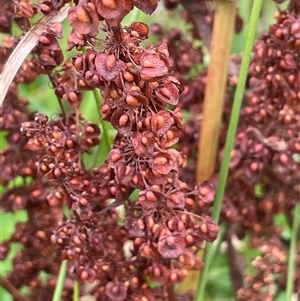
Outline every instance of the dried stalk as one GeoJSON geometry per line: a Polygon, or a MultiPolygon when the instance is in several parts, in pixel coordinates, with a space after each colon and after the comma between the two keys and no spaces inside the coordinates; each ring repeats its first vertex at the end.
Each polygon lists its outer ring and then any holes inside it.
{"type": "Polygon", "coordinates": [[[211,46],[211,61],[208,70],[207,82],[204,101],[203,118],[199,143],[199,155],[197,165],[197,180],[199,181],[208,180],[212,175],[215,169],[215,164],[218,145],[222,114],[224,102],[227,77],[229,62],[229,57],[233,35],[236,7],[236,3],[229,1],[218,1],[216,7],[211,46]]]}
{"type": "Polygon", "coordinates": [[[67,16],[69,8],[69,2],[55,15],[52,14],[42,17],[32,28],[19,43],[10,56],[5,65],[3,71],[0,75],[0,85],[1,89],[0,98],[0,104],[1,106],[6,95],[10,85],[19,69],[21,65],[24,61],[33,48],[37,45],[40,37],[46,29],[50,23],[58,22],[62,22],[67,16]]]}

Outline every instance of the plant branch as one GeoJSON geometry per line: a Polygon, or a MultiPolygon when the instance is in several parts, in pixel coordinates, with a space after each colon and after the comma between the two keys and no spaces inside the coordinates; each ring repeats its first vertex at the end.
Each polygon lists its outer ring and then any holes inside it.
{"type": "Polygon", "coordinates": [[[32,299],[22,294],[10,281],[1,275],[0,276],[0,285],[12,295],[16,301],[33,301],[32,299]]]}

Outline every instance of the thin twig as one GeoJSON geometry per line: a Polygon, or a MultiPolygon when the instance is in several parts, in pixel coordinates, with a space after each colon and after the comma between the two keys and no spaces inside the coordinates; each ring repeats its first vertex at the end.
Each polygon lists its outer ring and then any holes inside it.
{"type": "Polygon", "coordinates": [[[0,285],[12,295],[16,301],[33,301],[32,299],[22,294],[10,281],[1,275],[0,276],[0,285]]]}

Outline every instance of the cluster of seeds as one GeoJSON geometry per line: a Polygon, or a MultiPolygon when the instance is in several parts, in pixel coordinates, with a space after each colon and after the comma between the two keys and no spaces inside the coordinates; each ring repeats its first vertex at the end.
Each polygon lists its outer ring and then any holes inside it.
{"type": "MultiPolygon", "coordinates": [[[[157,46],[144,43],[149,33],[148,25],[138,21],[122,28],[120,21],[135,6],[147,13],[153,13],[158,1],[88,1],[82,0],[70,9],[68,15],[73,30],[68,38],[68,49],[86,50],[63,63],[63,56],[56,38],[62,37],[60,24],[51,24],[39,39],[39,43],[32,53],[32,57],[23,63],[12,84],[1,111],[1,128],[9,131],[7,138],[12,145],[1,153],[1,160],[6,165],[1,175],[1,184],[7,185],[18,176],[30,176],[30,181],[23,186],[5,190],[2,206],[6,210],[26,209],[30,215],[27,223],[20,223],[12,237],[1,244],[1,259],[7,256],[11,243],[20,242],[24,245],[24,250],[16,255],[13,271],[8,279],[18,288],[23,284],[31,289],[30,297],[41,301],[43,290],[52,295],[61,259],[68,259],[69,277],[83,283],[95,283],[89,292],[99,300],[171,300],[175,296],[173,285],[182,281],[191,270],[201,269],[203,264],[196,254],[205,241],[214,241],[218,233],[218,227],[209,216],[209,209],[214,198],[214,187],[208,182],[190,185],[179,179],[180,172],[186,163],[186,157],[174,148],[182,131],[182,114],[178,106],[179,95],[183,90],[182,86],[170,71],[179,60],[171,61],[167,44],[172,36],[157,46]],[[83,163],[82,154],[91,152],[91,148],[100,144],[100,128],[95,124],[84,119],[80,111],[80,106],[83,99],[82,90],[100,89],[103,99],[100,111],[104,120],[110,122],[117,132],[114,142],[105,163],[89,170],[83,163]],[[17,98],[17,84],[31,82],[40,74],[47,74],[55,91],[61,112],[51,119],[42,113],[29,114],[27,102],[17,98]],[[101,19],[108,37],[103,41],[96,41],[101,19]],[[43,284],[39,277],[40,270],[53,275],[43,284]],[[73,211],[68,219],[61,213],[65,204],[73,211]],[[121,215],[113,208],[125,204],[126,215],[121,215]],[[151,289],[147,279],[160,283],[159,287],[151,289]],[[8,160],[17,154],[18,161],[12,166],[8,160]],[[134,190],[137,195],[136,199],[130,196],[134,190]],[[44,256],[48,256],[43,264],[39,263],[44,256]]],[[[17,5],[31,8],[23,18],[31,18],[37,10],[49,16],[65,4],[46,0],[36,4],[28,2],[17,5]]],[[[3,63],[18,42],[8,36],[1,50],[4,54],[3,63]]],[[[69,300],[73,281],[67,278],[62,300],[69,300]]],[[[177,73],[192,66],[188,59],[173,70],[177,73]]],[[[178,299],[191,300],[190,294],[178,294],[178,299]]],[[[182,46],[182,52],[190,51],[188,43],[182,46]]],[[[193,49],[190,53],[198,61],[197,51],[193,49]]]]}

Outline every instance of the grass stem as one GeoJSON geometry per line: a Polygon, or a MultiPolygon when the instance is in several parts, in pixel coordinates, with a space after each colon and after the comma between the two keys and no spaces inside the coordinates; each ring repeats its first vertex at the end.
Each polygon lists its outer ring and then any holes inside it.
{"type": "Polygon", "coordinates": [[[61,263],[61,264],[58,277],[57,282],[52,300],[53,301],[61,301],[62,299],[62,294],[67,273],[67,260],[63,260],[61,263]]]}
{"type": "Polygon", "coordinates": [[[298,202],[295,207],[294,214],[292,233],[291,240],[291,244],[289,252],[288,267],[287,279],[286,286],[286,299],[287,301],[292,300],[292,296],[294,289],[294,280],[296,265],[297,248],[297,244],[299,240],[300,230],[300,202],[298,202]]]}

